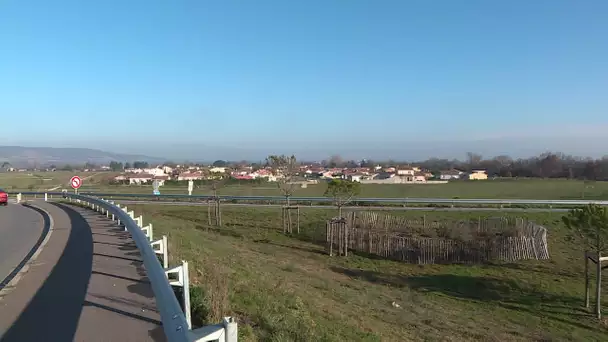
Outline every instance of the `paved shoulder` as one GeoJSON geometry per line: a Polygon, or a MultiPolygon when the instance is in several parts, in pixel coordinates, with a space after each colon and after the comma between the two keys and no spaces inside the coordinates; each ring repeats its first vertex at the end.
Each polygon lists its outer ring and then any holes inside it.
{"type": "Polygon", "coordinates": [[[18,205],[11,204],[5,207],[0,206],[0,291],[11,280],[14,275],[13,273],[28,257],[30,253],[36,246],[44,232],[45,224],[44,217],[33,209],[18,205]]]}
{"type": "Polygon", "coordinates": [[[0,327],[0,342],[53,340],[52,341],[143,341],[165,340],[150,284],[147,280],[141,257],[129,236],[104,217],[86,209],[56,204],[42,203],[43,208],[50,212],[54,220],[54,233],[38,258],[38,264],[29,271],[16,289],[0,303],[0,327]]]}

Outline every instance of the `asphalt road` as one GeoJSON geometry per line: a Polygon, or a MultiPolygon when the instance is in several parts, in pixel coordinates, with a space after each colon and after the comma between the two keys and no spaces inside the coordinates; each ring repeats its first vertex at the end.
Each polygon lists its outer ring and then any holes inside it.
{"type": "MultiPolygon", "coordinates": [[[[469,208],[465,207],[416,207],[378,206],[347,206],[342,209],[355,210],[390,210],[401,211],[405,210],[432,211],[455,211],[459,212],[474,211],[491,211],[514,212],[568,212],[570,209],[558,208],[501,208],[473,207],[469,208]]],[[[133,200],[121,200],[117,199],[115,202],[123,205],[132,204],[149,204],[175,206],[207,206],[207,203],[199,202],[185,202],[163,201],[133,200]]],[[[238,203],[222,203],[222,206],[227,206],[240,207],[244,206],[251,207],[282,207],[282,204],[260,204],[238,203]]],[[[309,206],[301,206],[302,208],[329,209],[335,210],[335,207],[327,205],[311,205],[309,206]]]]}
{"type": "Polygon", "coordinates": [[[24,259],[40,238],[44,229],[44,219],[42,215],[32,209],[19,205],[10,203],[5,207],[0,205],[0,285],[7,277],[24,259]]]}

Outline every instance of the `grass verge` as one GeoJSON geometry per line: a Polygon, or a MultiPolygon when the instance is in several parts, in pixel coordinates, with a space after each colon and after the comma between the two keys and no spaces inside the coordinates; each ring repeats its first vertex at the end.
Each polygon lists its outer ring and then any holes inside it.
{"type": "MultiPolygon", "coordinates": [[[[324,221],[335,213],[329,210],[305,209],[301,217],[301,234],[295,238],[280,234],[280,208],[223,208],[223,228],[208,227],[207,210],[203,207],[173,207],[149,205],[129,205],[129,209],[143,215],[146,223],[153,222],[156,234],[168,235],[172,264],[182,259],[190,261],[192,281],[197,285],[193,292],[195,318],[199,324],[214,323],[224,314],[238,317],[240,340],[247,341],[466,341],[474,340],[499,341],[608,340],[608,329],[582,307],[584,290],[582,254],[579,247],[567,243],[559,215],[548,213],[501,215],[523,217],[548,227],[551,261],[487,265],[414,265],[353,255],[347,258],[329,257],[315,239],[324,228],[324,221]]],[[[415,211],[397,213],[415,219],[425,215],[444,220],[479,219],[480,213],[415,211]]]]}

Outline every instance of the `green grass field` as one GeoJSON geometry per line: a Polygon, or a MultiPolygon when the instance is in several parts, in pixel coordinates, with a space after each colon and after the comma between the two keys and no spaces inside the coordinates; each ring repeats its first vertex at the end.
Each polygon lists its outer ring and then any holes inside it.
{"type": "MultiPolygon", "coordinates": [[[[608,182],[587,182],[572,180],[495,180],[466,182],[462,181],[445,184],[379,185],[363,184],[360,197],[380,197],[395,198],[399,197],[442,198],[490,198],[513,199],[581,199],[608,200],[608,182]]],[[[243,185],[233,185],[224,187],[219,191],[221,195],[261,196],[282,195],[275,184],[269,183],[257,186],[243,185]]],[[[105,192],[114,193],[152,193],[151,185],[139,186],[103,186],[95,184],[89,185],[86,181],[81,191],[105,192]]],[[[325,189],[324,183],[296,189],[295,196],[317,197],[322,196],[325,189]]],[[[162,194],[187,194],[187,187],[166,187],[160,189],[162,194]]],[[[207,187],[201,187],[194,190],[193,194],[210,195],[212,191],[207,187]]]]}
{"type": "MultiPolygon", "coordinates": [[[[512,179],[514,180],[495,180],[467,182],[463,181],[444,184],[415,184],[410,185],[396,184],[387,185],[369,184],[363,184],[361,193],[359,197],[392,198],[456,198],[467,199],[471,198],[530,199],[575,199],[608,200],[608,182],[586,182],[574,180],[512,179]]],[[[74,174],[78,174],[84,181],[81,192],[132,193],[152,194],[152,185],[110,186],[103,182],[117,174],[108,172],[96,173],[52,172],[30,173],[23,173],[0,173],[0,187],[8,191],[44,191],[60,186],[54,191],[59,191],[64,188],[71,189],[67,183],[74,174]]],[[[224,195],[249,196],[278,196],[282,194],[273,182],[259,185],[228,185],[220,189],[219,194],[224,195]]],[[[297,189],[294,196],[311,197],[323,196],[326,184],[319,184],[297,189]]],[[[187,186],[165,186],[160,189],[162,194],[187,194],[187,186]]],[[[201,186],[194,189],[193,195],[211,195],[211,190],[206,186],[201,186]]]]}
{"type": "MultiPolygon", "coordinates": [[[[566,232],[557,214],[541,213],[504,216],[523,216],[547,227],[551,260],[489,265],[415,265],[354,255],[347,257],[329,257],[322,246],[313,242],[324,229],[325,220],[337,213],[330,210],[302,209],[300,237],[288,237],[281,234],[280,208],[223,207],[223,228],[217,229],[208,226],[207,208],[203,207],[173,207],[149,205],[129,205],[129,209],[143,215],[145,223],[154,223],[155,236],[168,235],[172,265],[182,259],[190,261],[190,273],[197,285],[194,292],[195,314],[196,321],[211,323],[222,315],[238,316],[240,341],[582,341],[608,341],[608,328],[582,307],[584,293],[583,262],[581,248],[566,241],[566,232]]],[[[438,220],[479,219],[479,213],[444,212],[418,212],[390,212],[395,215],[438,220]]]]}
{"type": "Polygon", "coordinates": [[[62,188],[71,189],[68,184],[71,177],[77,174],[82,178],[86,179],[85,182],[95,182],[105,173],[93,173],[59,171],[55,172],[20,172],[0,173],[0,188],[1,188],[7,191],[45,191],[57,187],[61,187],[57,191],[61,191],[62,188]]]}

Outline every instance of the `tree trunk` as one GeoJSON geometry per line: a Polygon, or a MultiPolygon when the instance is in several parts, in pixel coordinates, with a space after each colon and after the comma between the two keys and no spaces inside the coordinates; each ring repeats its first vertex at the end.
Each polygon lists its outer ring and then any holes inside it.
{"type": "Polygon", "coordinates": [[[288,233],[290,234],[292,233],[291,222],[291,216],[289,211],[290,203],[290,197],[289,195],[285,195],[286,200],[285,202],[285,206],[283,210],[283,229],[284,233],[288,233]]]}
{"type": "MultiPolygon", "coordinates": [[[[212,221],[211,212],[212,214],[211,207],[213,206],[212,202],[208,202],[208,227],[212,225],[212,221]]],[[[207,229],[208,231],[208,228],[207,229]]]]}
{"type": "Polygon", "coordinates": [[[222,222],[221,207],[221,203],[219,198],[217,198],[216,211],[216,218],[217,226],[220,227],[222,226],[222,222]]]}

